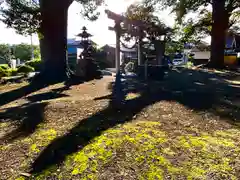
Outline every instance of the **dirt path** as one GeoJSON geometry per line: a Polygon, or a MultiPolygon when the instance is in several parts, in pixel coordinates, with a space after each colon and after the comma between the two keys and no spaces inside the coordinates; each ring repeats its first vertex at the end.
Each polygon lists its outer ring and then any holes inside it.
{"type": "MultiPolygon", "coordinates": [[[[0,111],[7,108],[19,106],[32,101],[35,102],[41,101],[42,102],[61,101],[65,100],[66,101],[90,100],[94,100],[93,99],[98,97],[107,95],[112,92],[108,89],[109,82],[110,83],[115,80],[114,79],[114,78],[110,76],[106,76],[100,80],[95,80],[81,84],[72,86],[68,89],[64,89],[65,85],[62,83],[57,84],[49,86],[38,91],[27,95],[13,101],[5,105],[0,107],[0,111]]],[[[11,84],[3,86],[0,86],[0,93],[3,93],[13,91],[27,85],[27,83],[22,83],[20,84],[11,84]]]]}
{"type": "MultiPolygon", "coordinates": [[[[161,82],[150,82],[147,87],[139,85],[132,93],[122,111],[115,110],[108,106],[109,99],[95,100],[95,98],[110,95],[109,85],[114,78],[108,77],[95,81],[73,86],[69,89],[64,90],[64,84],[57,84],[40,90],[1,107],[0,112],[0,169],[1,179],[16,179],[20,177],[22,172],[28,172],[34,167],[44,171],[39,174],[38,179],[81,179],[95,177],[95,179],[124,179],[129,180],[136,179],[140,176],[144,179],[184,179],[188,178],[207,179],[218,179],[235,177],[239,178],[239,156],[240,150],[238,116],[238,108],[236,104],[223,103],[218,100],[224,99],[228,102],[234,102],[238,100],[239,89],[234,86],[235,82],[227,82],[227,80],[199,72],[189,72],[183,73],[171,73],[161,82]],[[52,165],[53,169],[45,169],[48,165],[52,165]],[[210,171],[208,167],[214,167],[210,171]],[[215,164],[218,160],[220,164],[215,164]]],[[[15,84],[7,87],[1,87],[0,91],[4,92],[19,88],[15,84]]]]}

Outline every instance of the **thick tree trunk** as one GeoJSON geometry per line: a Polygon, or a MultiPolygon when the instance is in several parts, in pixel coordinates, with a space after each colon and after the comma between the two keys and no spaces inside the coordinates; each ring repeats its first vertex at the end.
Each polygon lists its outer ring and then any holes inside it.
{"type": "Polygon", "coordinates": [[[209,65],[210,67],[219,68],[223,68],[224,66],[224,52],[225,46],[226,32],[228,28],[228,22],[229,20],[227,12],[225,9],[225,0],[213,0],[212,6],[213,10],[212,17],[213,22],[211,34],[212,39],[211,42],[211,56],[209,65]]]}
{"type": "Polygon", "coordinates": [[[40,31],[42,35],[42,39],[40,39],[41,55],[44,62],[43,66],[42,73],[47,80],[63,79],[66,75],[66,62],[67,40],[67,20],[68,8],[72,2],[72,0],[41,0],[40,3],[41,12],[42,20],[40,31]]]}

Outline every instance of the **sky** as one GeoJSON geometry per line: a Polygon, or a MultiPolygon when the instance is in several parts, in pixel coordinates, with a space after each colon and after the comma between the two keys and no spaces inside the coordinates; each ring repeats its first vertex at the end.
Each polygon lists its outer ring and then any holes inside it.
{"type": "MultiPolygon", "coordinates": [[[[115,44],[115,34],[113,31],[109,31],[107,27],[115,25],[113,21],[107,18],[106,14],[104,12],[105,9],[108,9],[116,13],[121,13],[125,12],[128,6],[133,3],[140,0],[105,0],[105,6],[100,8],[101,15],[97,21],[91,22],[83,18],[80,14],[81,5],[77,2],[73,2],[69,9],[68,16],[68,38],[75,38],[77,34],[81,32],[81,27],[86,26],[89,33],[93,34],[92,40],[96,42],[100,46],[107,44],[115,44]]],[[[1,31],[0,39],[0,43],[16,44],[23,43],[31,43],[31,39],[30,36],[27,37],[16,34],[13,29],[6,28],[5,24],[0,21],[0,33],[1,31]]],[[[168,25],[171,26],[174,24],[174,19],[173,15],[170,15],[170,10],[166,10],[159,13],[160,19],[168,25]]],[[[33,43],[38,45],[38,39],[35,34],[33,37],[33,43]]]]}

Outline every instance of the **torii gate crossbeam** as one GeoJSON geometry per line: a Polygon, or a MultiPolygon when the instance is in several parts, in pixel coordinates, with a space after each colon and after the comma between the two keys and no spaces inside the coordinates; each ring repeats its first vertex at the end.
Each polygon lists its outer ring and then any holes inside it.
{"type": "MultiPolygon", "coordinates": [[[[116,34],[116,42],[115,57],[116,71],[119,72],[120,68],[120,38],[122,33],[126,31],[121,28],[120,23],[123,22],[127,24],[133,25],[139,27],[145,26],[143,25],[145,24],[141,21],[135,20],[131,20],[123,16],[117,14],[109,10],[105,10],[106,15],[107,13],[108,18],[114,20],[115,22],[115,27],[109,27],[109,30],[114,30],[116,34]]],[[[141,47],[141,37],[139,37],[138,50],[138,63],[140,66],[142,58],[141,47]]],[[[139,36],[140,36],[139,34],[135,32],[136,35],[139,36]]]]}
{"type": "MultiPolygon", "coordinates": [[[[153,31],[158,33],[158,35],[166,35],[166,34],[169,30],[169,28],[165,28],[155,25],[151,23],[147,23],[140,20],[135,20],[129,19],[121,15],[119,15],[109,10],[105,10],[106,15],[107,13],[108,18],[114,20],[115,22],[115,27],[109,27],[109,30],[111,30],[115,31],[116,35],[116,46],[115,53],[116,59],[115,57],[116,63],[116,65],[117,73],[120,69],[120,38],[122,33],[127,32],[128,32],[137,37],[138,37],[139,42],[138,43],[138,65],[142,65],[142,41],[143,31],[146,30],[146,31],[150,28],[154,29],[153,31]],[[122,29],[120,25],[123,22],[127,27],[131,27],[130,28],[122,29]],[[136,28],[131,28],[134,27],[136,28]]],[[[160,56],[158,57],[157,58],[157,63],[159,63],[160,64],[162,60],[162,57],[160,56]]]]}

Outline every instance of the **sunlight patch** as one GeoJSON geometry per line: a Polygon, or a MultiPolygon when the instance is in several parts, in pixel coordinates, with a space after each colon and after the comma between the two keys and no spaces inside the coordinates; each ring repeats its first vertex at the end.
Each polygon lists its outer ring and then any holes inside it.
{"type": "Polygon", "coordinates": [[[141,94],[139,93],[128,93],[126,96],[126,100],[130,100],[135,99],[141,96],[141,94]]]}
{"type": "MultiPolygon", "coordinates": [[[[96,138],[88,145],[78,152],[68,157],[65,163],[65,167],[67,171],[71,171],[71,175],[83,179],[90,175],[94,179],[96,178],[97,174],[105,164],[106,165],[116,157],[119,150],[129,147],[141,148],[137,151],[145,152],[149,150],[156,149],[156,146],[162,143],[166,142],[166,135],[164,132],[158,131],[153,128],[156,126],[160,126],[160,123],[147,121],[146,122],[130,123],[118,127],[114,129],[110,129],[104,132],[101,136],[96,138]]],[[[132,155],[135,160],[135,158],[141,159],[136,152],[136,156],[129,152],[124,150],[124,156],[128,156],[130,160],[132,155]]],[[[157,157],[163,162],[167,161],[162,157],[157,157]]],[[[154,175],[149,174],[148,177],[153,177],[154,175]]]]}
{"type": "Polygon", "coordinates": [[[30,148],[29,152],[32,153],[36,153],[40,152],[40,148],[43,147],[47,146],[49,143],[57,137],[57,132],[53,129],[42,129],[44,130],[37,131],[33,138],[27,138],[23,140],[23,142],[30,143],[36,142],[30,146],[30,148]]]}
{"type": "MultiPolygon", "coordinates": [[[[105,131],[99,136],[91,140],[88,145],[79,148],[79,151],[67,156],[59,174],[57,175],[58,179],[80,179],[84,180],[93,179],[99,179],[100,175],[104,174],[109,167],[115,171],[107,173],[102,179],[116,176],[120,174],[127,174],[129,169],[133,169],[134,179],[163,179],[167,178],[172,179],[207,179],[213,176],[219,179],[226,177],[226,179],[236,179],[232,164],[237,158],[240,152],[240,149],[234,140],[240,133],[237,129],[231,129],[223,131],[217,131],[211,134],[207,133],[202,133],[198,136],[187,134],[180,135],[173,138],[165,132],[161,130],[161,123],[154,121],[148,121],[135,121],[116,126],[116,127],[105,131]]],[[[56,137],[56,133],[52,128],[38,133],[37,138],[43,137],[49,141],[56,137]]],[[[56,172],[56,167],[48,170],[36,177],[36,179],[43,179],[53,172],[56,172]]],[[[38,149],[40,147],[39,143],[31,145],[31,152],[39,152],[38,149]]]]}

